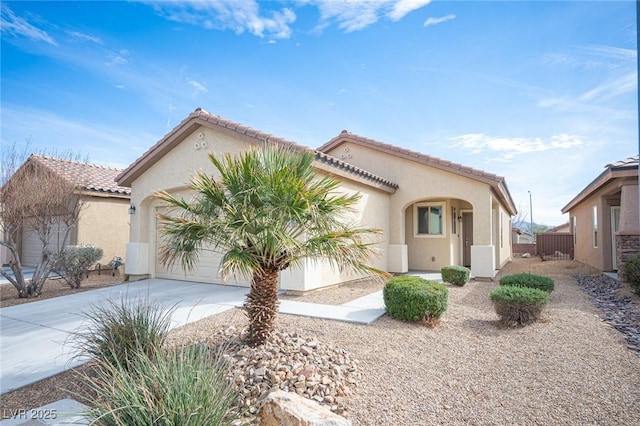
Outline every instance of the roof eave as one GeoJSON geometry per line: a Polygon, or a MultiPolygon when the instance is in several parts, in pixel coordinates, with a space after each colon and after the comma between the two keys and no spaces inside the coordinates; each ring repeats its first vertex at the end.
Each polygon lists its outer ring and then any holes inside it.
{"type": "Polygon", "coordinates": [[[504,178],[444,160],[432,161],[427,162],[426,157],[436,158],[424,155],[426,161],[420,161],[418,156],[422,154],[415,152],[406,150],[398,151],[391,149],[392,145],[366,138],[359,137],[350,133],[344,131],[317,149],[321,152],[329,151],[345,143],[352,143],[379,151],[402,158],[428,165],[438,169],[465,177],[490,185],[512,216],[518,213],[514,202],[508,189],[504,178]],[[360,139],[366,139],[366,142],[362,140],[360,139]]]}
{"type": "Polygon", "coordinates": [[[606,169],[592,181],[569,202],[561,210],[562,213],[567,213],[581,203],[603,188],[611,182],[621,178],[628,178],[633,176],[637,176],[638,170],[638,166],[626,167],[617,167],[613,169],[609,167],[606,169]]]}
{"type": "MultiPolygon", "coordinates": [[[[128,187],[154,163],[156,158],[162,157],[183,141],[198,128],[202,126],[230,134],[251,144],[256,145],[263,143],[272,144],[279,144],[299,152],[309,152],[318,154],[318,151],[285,139],[218,117],[200,109],[197,109],[186,118],[120,174],[116,177],[116,181],[119,185],[128,187]]],[[[342,162],[326,154],[320,153],[327,158],[326,165],[328,171],[361,182],[380,189],[385,188],[395,191],[396,185],[380,177],[351,165],[342,162]]],[[[321,164],[316,155],[316,166],[321,164]]]]}

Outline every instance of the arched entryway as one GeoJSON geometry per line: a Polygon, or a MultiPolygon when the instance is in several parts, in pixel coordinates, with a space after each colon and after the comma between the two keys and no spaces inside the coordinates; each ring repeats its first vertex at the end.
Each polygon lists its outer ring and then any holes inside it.
{"type": "Polygon", "coordinates": [[[406,207],[404,212],[405,220],[405,242],[407,246],[408,270],[439,271],[443,266],[470,264],[470,248],[473,243],[473,209],[471,204],[464,200],[453,198],[425,198],[413,202],[406,207]]]}

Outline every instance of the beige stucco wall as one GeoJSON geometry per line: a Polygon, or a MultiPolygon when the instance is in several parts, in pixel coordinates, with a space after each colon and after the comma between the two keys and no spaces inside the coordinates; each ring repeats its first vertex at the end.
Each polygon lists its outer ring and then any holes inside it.
{"type": "MultiPolygon", "coordinates": [[[[136,207],[136,213],[131,216],[131,234],[128,249],[136,258],[145,257],[131,266],[130,273],[156,275],[156,209],[160,204],[154,197],[154,193],[159,190],[167,190],[173,193],[178,193],[188,198],[188,184],[191,176],[198,171],[202,170],[208,173],[216,173],[208,157],[209,151],[221,155],[227,153],[236,154],[248,148],[251,144],[229,132],[201,127],[191,134],[170,152],[161,158],[132,183],[132,202],[136,207]],[[207,147],[202,148],[203,141],[207,147]]],[[[386,247],[389,228],[388,223],[389,198],[387,193],[360,183],[341,178],[342,184],[341,189],[350,193],[360,192],[362,197],[352,218],[357,222],[362,221],[362,226],[382,229],[383,233],[377,238],[381,256],[372,259],[372,266],[385,270],[387,266],[387,254],[386,247]]],[[[358,275],[338,272],[325,262],[310,264],[304,270],[288,271],[282,274],[281,281],[283,288],[304,291],[357,278],[358,275]]]]}
{"type": "MultiPolygon", "coordinates": [[[[613,269],[613,254],[614,247],[611,232],[611,206],[621,206],[621,199],[620,195],[623,184],[623,180],[616,180],[604,186],[570,210],[570,232],[574,233],[574,258],[582,262],[604,271],[609,271],[613,269]],[[593,227],[593,217],[594,207],[597,208],[598,236],[597,247],[594,246],[593,227]],[[574,219],[576,226],[574,232],[574,219]]],[[[626,217],[633,217],[632,222],[638,222],[638,206],[634,204],[631,208],[625,209],[626,217]]],[[[633,185],[637,189],[637,182],[627,182],[633,185]]]]}
{"type": "Polygon", "coordinates": [[[455,208],[457,216],[461,215],[463,210],[468,210],[472,207],[462,200],[437,198],[439,199],[425,199],[411,205],[405,209],[404,225],[405,229],[405,243],[408,247],[409,270],[439,270],[445,266],[462,264],[462,225],[456,218],[452,217],[452,208],[455,208]],[[417,236],[415,230],[415,207],[423,203],[432,203],[444,205],[443,224],[444,236],[417,236]],[[455,234],[454,229],[453,221],[455,221],[455,234]]]}
{"type": "Polygon", "coordinates": [[[132,183],[132,202],[136,207],[136,212],[131,218],[131,242],[148,242],[155,225],[155,214],[150,203],[154,202],[153,194],[160,190],[174,191],[187,186],[192,176],[198,171],[202,170],[214,173],[214,168],[208,157],[209,151],[217,154],[236,153],[248,146],[246,142],[231,139],[225,132],[212,130],[204,127],[200,127],[177,146],[168,154],[160,158],[147,170],[132,183]],[[197,137],[201,133],[203,134],[202,138],[197,137]],[[202,147],[203,142],[207,145],[202,147]]]}
{"type": "Polygon", "coordinates": [[[158,191],[166,190],[172,193],[187,194],[186,189],[192,176],[201,170],[214,175],[215,169],[207,155],[211,152],[221,155],[228,153],[237,153],[249,146],[247,142],[230,138],[228,133],[201,127],[188,136],[168,153],[160,158],[140,176],[131,183],[132,195],[131,202],[136,208],[135,214],[131,215],[131,224],[130,243],[127,249],[138,261],[136,265],[131,264],[127,272],[137,275],[148,274],[155,277],[156,257],[156,209],[160,204],[153,195],[158,191]]]}
{"type": "Polygon", "coordinates": [[[576,223],[574,238],[574,259],[582,262],[604,271],[603,247],[602,241],[603,237],[600,229],[602,229],[603,207],[600,199],[596,197],[585,201],[572,210],[570,216],[571,224],[576,223]],[[593,209],[595,206],[598,210],[598,214],[599,224],[598,247],[594,247],[593,236],[593,209]]]}
{"type": "Polygon", "coordinates": [[[339,157],[347,147],[350,156],[346,161],[371,172],[378,174],[399,184],[399,188],[391,197],[392,208],[390,213],[391,233],[389,238],[391,242],[404,243],[405,229],[405,208],[417,201],[428,199],[444,199],[453,198],[466,201],[472,205],[474,210],[474,244],[490,244],[492,237],[487,218],[492,208],[492,198],[490,185],[484,183],[395,156],[382,153],[376,150],[355,144],[348,143],[340,146],[328,153],[339,157]],[[476,227],[476,220],[481,220],[476,227]]]}
{"type": "Polygon", "coordinates": [[[511,230],[511,216],[502,206],[496,205],[496,235],[495,239],[496,251],[496,262],[495,269],[501,269],[511,258],[512,251],[511,230]]]}
{"type": "MultiPolygon", "coordinates": [[[[353,223],[362,228],[370,228],[380,230],[380,234],[372,236],[368,242],[375,243],[377,256],[371,258],[367,264],[373,267],[384,271],[388,271],[388,234],[389,224],[388,220],[389,200],[388,194],[363,184],[334,176],[341,181],[340,192],[345,192],[349,194],[359,193],[361,197],[352,214],[343,219],[348,223],[353,223]]],[[[304,270],[292,270],[284,272],[281,278],[281,287],[288,290],[307,291],[361,278],[365,275],[347,271],[341,272],[325,260],[321,262],[308,262],[304,270]]]]}
{"type": "MultiPolygon", "coordinates": [[[[451,226],[449,217],[452,205],[465,206],[473,210],[473,245],[489,247],[498,244],[497,234],[500,216],[506,223],[510,217],[506,210],[494,196],[490,185],[479,181],[400,157],[383,153],[377,150],[357,144],[347,142],[330,150],[328,154],[344,159],[350,163],[395,182],[400,186],[390,198],[389,221],[390,225],[389,244],[406,244],[408,248],[409,269],[423,269],[434,270],[450,264],[460,264],[460,252],[459,233],[455,235],[450,234],[451,226]],[[445,239],[430,238],[418,239],[413,237],[413,218],[412,205],[422,201],[445,201],[447,206],[445,209],[447,232],[445,239]],[[500,207],[500,214],[496,213],[496,207],[500,207]],[[430,260],[435,257],[435,261],[430,260]]],[[[507,229],[503,234],[503,245],[493,249],[495,253],[495,259],[489,261],[496,264],[483,269],[499,268],[510,259],[510,233],[507,229]]]]}
{"type": "Polygon", "coordinates": [[[103,249],[104,254],[100,262],[105,265],[116,256],[125,258],[125,248],[129,238],[129,221],[130,217],[128,213],[129,203],[128,199],[108,197],[87,197],[79,218],[74,240],[75,244],[84,245],[90,244],[103,249]]]}

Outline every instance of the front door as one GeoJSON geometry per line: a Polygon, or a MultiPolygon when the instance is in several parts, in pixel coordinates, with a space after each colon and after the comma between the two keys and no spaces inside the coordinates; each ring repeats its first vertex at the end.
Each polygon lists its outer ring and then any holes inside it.
{"type": "Polygon", "coordinates": [[[611,206],[611,229],[612,251],[612,264],[613,270],[618,270],[617,259],[617,250],[616,233],[619,229],[620,215],[620,206],[611,206]]]}
{"type": "Polygon", "coordinates": [[[470,212],[462,212],[462,231],[463,253],[463,266],[467,267],[471,267],[471,247],[473,244],[473,214],[470,212]]]}

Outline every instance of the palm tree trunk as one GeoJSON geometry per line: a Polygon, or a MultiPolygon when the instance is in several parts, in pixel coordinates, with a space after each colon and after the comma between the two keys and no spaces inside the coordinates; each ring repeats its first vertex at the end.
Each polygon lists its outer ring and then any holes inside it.
{"type": "Polygon", "coordinates": [[[279,305],[277,289],[278,281],[278,270],[269,269],[264,271],[257,271],[253,274],[250,293],[247,296],[244,306],[249,318],[249,342],[254,345],[264,344],[275,327],[275,320],[279,305]]]}

